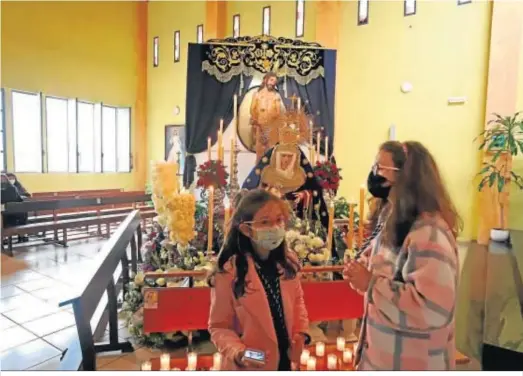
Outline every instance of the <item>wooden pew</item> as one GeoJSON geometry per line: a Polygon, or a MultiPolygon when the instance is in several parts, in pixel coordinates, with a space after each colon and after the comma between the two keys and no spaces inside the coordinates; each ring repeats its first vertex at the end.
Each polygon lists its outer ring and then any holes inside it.
{"type": "MultiPolygon", "coordinates": [[[[53,231],[55,235],[53,241],[64,246],[67,246],[68,237],[67,230],[80,227],[88,227],[94,225],[98,226],[98,235],[102,234],[101,228],[104,224],[106,228],[106,235],[110,236],[110,224],[121,222],[132,208],[131,206],[124,212],[113,214],[109,212],[103,213],[97,209],[113,205],[125,204],[127,206],[134,205],[138,202],[144,203],[150,200],[150,195],[141,194],[133,196],[129,195],[125,195],[121,197],[104,197],[31,202],[9,203],[2,206],[2,213],[23,213],[37,211],[51,211],[55,212],[61,209],[84,208],[89,208],[97,211],[96,216],[86,216],[82,215],[77,217],[61,220],[54,216],[52,220],[44,222],[35,222],[20,226],[3,229],[3,237],[8,237],[8,245],[7,254],[12,255],[12,236],[18,235],[21,236],[38,234],[47,231],[53,231]],[[59,231],[62,231],[62,240],[57,239],[59,231]]],[[[142,217],[144,220],[156,216],[153,208],[142,210],[142,217]]]]}
{"type": "Polygon", "coordinates": [[[97,258],[98,265],[91,278],[76,293],[59,303],[60,308],[72,304],[77,331],[69,337],[68,345],[60,361],[59,370],[76,371],[81,369],[85,371],[96,371],[96,353],[116,351],[130,352],[134,351],[132,344],[128,341],[120,342],[118,335],[118,303],[117,298],[120,292],[126,293],[126,286],[130,281],[129,267],[136,274],[139,251],[137,245],[141,240],[142,234],[140,226],[142,217],[137,210],[129,214],[104,246],[97,258]],[[107,326],[109,322],[109,343],[101,344],[95,343],[95,339],[101,338],[107,326]],[[115,281],[114,274],[119,264],[122,268],[121,274],[115,281]],[[129,264],[128,253],[129,245],[131,249],[129,264]]]}
{"type": "Polygon", "coordinates": [[[68,191],[46,192],[36,192],[32,193],[32,197],[36,198],[43,197],[52,197],[75,196],[85,194],[93,194],[118,193],[124,191],[121,189],[102,189],[98,190],[88,190],[68,191]]]}

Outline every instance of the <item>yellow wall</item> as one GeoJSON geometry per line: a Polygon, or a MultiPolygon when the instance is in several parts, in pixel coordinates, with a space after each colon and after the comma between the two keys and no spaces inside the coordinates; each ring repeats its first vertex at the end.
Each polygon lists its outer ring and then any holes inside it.
{"type": "Polygon", "coordinates": [[[403,17],[403,2],[370,2],[369,25],[356,26],[357,2],[342,2],[343,12],[339,43],[337,69],[335,152],[339,163],[345,171],[340,194],[355,198],[358,187],[364,183],[379,144],[387,138],[389,125],[395,124],[397,140],[417,140],[426,145],[436,158],[454,201],[465,223],[464,240],[475,236],[475,186],[473,178],[478,168],[479,154],[471,140],[483,129],[491,6],[486,2],[478,2],[458,7],[453,1],[419,2],[416,16],[403,17]],[[465,105],[447,106],[447,97],[465,95],[468,99],[465,105]],[[413,91],[408,94],[401,93],[400,86],[405,80],[413,84],[413,91]]]}
{"type": "MultiPolygon", "coordinates": [[[[136,5],[132,2],[2,2],[1,49],[1,69],[2,87],[31,91],[57,96],[72,97],[119,106],[134,106],[136,95],[136,61],[135,52],[136,26],[136,5]]],[[[20,179],[29,191],[50,191],[113,188],[144,189],[134,185],[134,173],[102,174],[50,174],[19,174],[20,179]]],[[[6,102],[8,170],[13,168],[12,135],[10,116],[10,103],[6,102]]]]}
{"type": "Polygon", "coordinates": [[[149,160],[163,160],[165,151],[164,142],[164,132],[166,124],[184,124],[185,120],[186,77],[187,71],[187,44],[196,42],[196,33],[197,25],[205,22],[205,2],[176,1],[170,2],[150,1],[148,11],[148,34],[147,97],[147,111],[148,115],[147,132],[148,152],[149,160]],[[180,30],[181,44],[181,53],[180,62],[174,63],[173,47],[174,43],[174,34],[175,30],[180,30]],[[154,69],[152,62],[153,38],[159,36],[159,66],[154,69]],[[179,115],[174,114],[174,106],[179,106],[181,111],[179,115]]]}

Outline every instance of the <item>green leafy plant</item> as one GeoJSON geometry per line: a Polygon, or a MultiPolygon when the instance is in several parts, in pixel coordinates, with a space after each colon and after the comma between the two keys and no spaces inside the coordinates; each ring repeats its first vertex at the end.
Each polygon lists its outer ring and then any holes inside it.
{"type": "Polygon", "coordinates": [[[504,218],[504,202],[501,198],[501,193],[513,182],[519,189],[523,189],[523,177],[515,172],[511,170],[507,162],[501,164],[496,162],[503,155],[516,156],[520,153],[523,154],[523,117],[521,111],[511,116],[504,116],[494,113],[494,118],[488,122],[488,128],[477,137],[482,140],[479,149],[492,154],[492,158],[488,162],[483,162],[483,166],[478,174],[481,178],[478,187],[478,191],[482,191],[487,184],[490,188],[495,187],[500,194],[498,197],[498,204],[500,208],[500,225],[501,229],[505,229],[504,218]]]}

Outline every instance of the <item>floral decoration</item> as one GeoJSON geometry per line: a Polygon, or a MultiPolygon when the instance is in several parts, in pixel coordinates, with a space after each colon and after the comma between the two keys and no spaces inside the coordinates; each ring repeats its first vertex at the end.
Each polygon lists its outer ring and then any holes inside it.
{"type": "Polygon", "coordinates": [[[229,176],[221,160],[209,160],[200,165],[198,168],[197,174],[198,178],[197,183],[197,187],[202,188],[207,188],[213,186],[215,189],[224,188],[227,186],[227,180],[229,176]]]}
{"type": "Polygon", "coordinates": [[[339,187],[340,181],[342,178],[340,174],[341,169],[339,169],[335,163],[331,161],[324,161],[320,162],[318,161],[314,167],[314,173],[321,187],[326,190],[337,191],[339,187]]]}

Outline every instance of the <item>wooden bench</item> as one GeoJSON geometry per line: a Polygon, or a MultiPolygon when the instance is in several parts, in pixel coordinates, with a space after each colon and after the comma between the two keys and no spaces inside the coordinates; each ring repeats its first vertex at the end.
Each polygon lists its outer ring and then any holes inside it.
{"type": "Polygon", "coordinates": [[[102,189],[98,190],[88,190],[68,191],[46,192],[36,192],[32,193],[32,197],[36,198],[45,197],[52,197],[57,198],[55,197],[70,196],[75,196],[85,194],[101,194],[110,193],[114,194],[124,191],[121,189],[102,189]]]}
{"type": "MultiPolygon", "coordinates": [[[[3,229],[2,237],[7,237],[8,241],[7,255],[12,255],[12,236],[17,236],[33,235],[50,231],[54,231],[54,238],[47,241],[52,241],[67,247],[68,235],[67,230],[81,227],[98,226],[98,236],[102,235],[101,227],[105,225],[107,230],[105,235],[110,236],[110,224],[121,222],[133,208],[128,206],[131,204],[135,205],[136,202],[146,202],[150,200],[150,195],[141,194],[133,196],[127,195],[120,197],[104,197],[31,202],[10,203],[3,205],[2,213],[20,213],[38,211],[51,211],[55,213],[61,209],[84,208],[96,209],[94,215],[85,215],[78,213],[72,218],[60,219],[54,214],[52,219],[48,221],[29,223],[25,225],[12,227],[3,229]],[[122,208],[122,211],[114,213],[108,212],[103,213],[99,208],[104,208],[108,206],[124,204],[127,208],[122,208]],[[60,240],[58,234],[62,230],[62,239],[60,240]]],[[[142,219],[144,220],[152,218],[156,215],[153,208],[142,210],[142,219]]]]}

